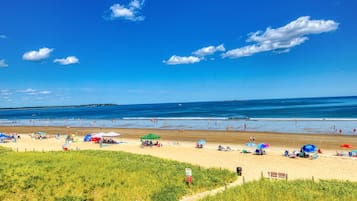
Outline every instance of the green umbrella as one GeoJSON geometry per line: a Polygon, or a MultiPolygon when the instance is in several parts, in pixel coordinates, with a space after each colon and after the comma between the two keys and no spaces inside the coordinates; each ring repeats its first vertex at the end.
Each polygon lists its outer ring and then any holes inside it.
{"type": "Polygon", "coordinates": [[[142,140],[151,140],[160,139],[160,136],[159,136],[155,134],[150,133],[146,135],[145,135],[140,138],[142,140]]]}

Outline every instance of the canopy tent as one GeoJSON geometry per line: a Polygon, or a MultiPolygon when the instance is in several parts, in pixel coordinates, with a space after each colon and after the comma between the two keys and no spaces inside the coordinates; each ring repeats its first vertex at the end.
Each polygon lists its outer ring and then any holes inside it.
{"type": "Polygon", "coordinates": [[[148,133],[150,134],[145,135],[140,138],[142,140],[151,140],[160,139],[160,136],[152,133],[148,133]]]}
{"type": "Polygon", "coordinates": [[[120,136],[120,134],[115,132],[109,132],[107,133],[103,132],[99,132],[101,133],[97,133],[92,136],[92,137],[96,137],[100,138],[105,137],[115,137],[120,136]]]}

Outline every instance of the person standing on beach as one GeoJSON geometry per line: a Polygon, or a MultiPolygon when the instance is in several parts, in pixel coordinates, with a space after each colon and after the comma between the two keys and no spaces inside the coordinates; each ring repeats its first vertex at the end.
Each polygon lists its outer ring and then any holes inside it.
{"type": "Polygon", "coordinates": [[[103,143],[103,139],[102,138],[99,140],[100,148],[102,148],[103,143]]]}

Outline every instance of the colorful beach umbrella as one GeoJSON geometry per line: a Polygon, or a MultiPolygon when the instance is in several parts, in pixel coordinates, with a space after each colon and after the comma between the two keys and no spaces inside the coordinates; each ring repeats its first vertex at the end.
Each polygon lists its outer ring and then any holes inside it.
{"type": "Polygon", "coordinates": [[[340,147],[342,148],[349,149],[353,148],[353,146],[349,144],[342,144],[340,147]]]}
{"type": "Polygon", "coordinates": [[[269,147],[269,144],[265,143],[261,143],[257,145],[257,148],[260,149],[264,149],[269,147]]]}
{"type": "Polygon", "coordinates": [[[301,148],[302,150],[303,151],[309,153],[311,153],[316,152],[317,148],[315,145],[311,144],[307,144],[305,145],[301,148]]]}

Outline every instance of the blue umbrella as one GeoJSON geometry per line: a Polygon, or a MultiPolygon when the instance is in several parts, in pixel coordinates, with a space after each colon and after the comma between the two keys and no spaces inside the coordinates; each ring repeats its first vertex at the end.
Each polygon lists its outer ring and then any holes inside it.
{"type": "Polygon", "coordinates": [[[200,139],[197,143],[199,145],[203,145],[207,142],[203,139],[200,139]]]}
{"type": "Polygon", "coordinates": [[[255,143],[251,142],[247,143],[246,142],[246,146],[250,147],[254,147],[257,146],[255,143]]]}
{"type": "Polygon", "coordinates": [[[307,144],[305,145],[301,148],[302,150],[303,151],[309,153],[311,153],[316,152],[317,148],[315,145],[311,144],[307,144]]]}
{"type": "Polygon", "coordinates": [[[257,148],[260,149],[268,148],[269,146],[270,145],[265,143],[261,143],[257,145],[257,148]]]}
{"type": "Polygon", "coordinates": [[[4,133],[0,133],[0,139],[10,139],[13,137],[3,134],[4,133]]]}

